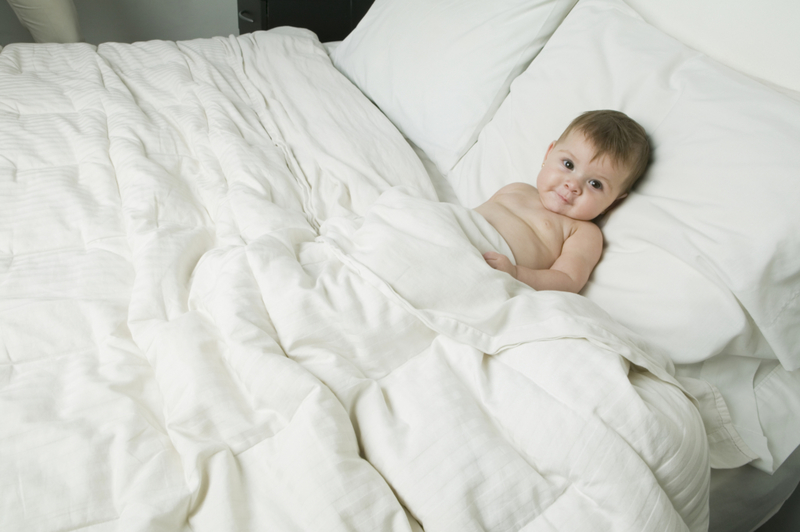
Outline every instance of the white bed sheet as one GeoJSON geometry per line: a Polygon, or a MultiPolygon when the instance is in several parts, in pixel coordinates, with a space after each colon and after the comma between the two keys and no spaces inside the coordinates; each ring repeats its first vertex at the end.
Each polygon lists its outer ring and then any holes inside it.
{"type": "Polygon", "coordinates": [[[719,458],[717,439],[709,452],[707,434],[725,434],[727,426],[702,423],[697,403],[674,381],[670,362],[642,350],[642,342],[581,296],[533,291],[485,265],[480,251],[506,246],[489,224],[470,210],[440,202],[422,164],[396,129],[336,70],[310,31],[282,30],[227,39],[100,45],[8,46],[0,53],[0,262],[3,268],[0,286],[0,528],[11,530],[416,530],[566,530],[704,530],[708,521],[708,462],[719,458]]]}

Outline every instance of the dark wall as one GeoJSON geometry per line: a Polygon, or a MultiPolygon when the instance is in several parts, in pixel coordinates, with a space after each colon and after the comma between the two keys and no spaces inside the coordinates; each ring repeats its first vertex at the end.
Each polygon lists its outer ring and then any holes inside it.
{"type": "Polygon", "coordinates": [[[370,7],[374,0],[238,0],[240,34],[262,29],[266,29],[282,26],[292,26],[308,28],[315,32],[322,42],[342,40],[354,28],[370,7]]]}

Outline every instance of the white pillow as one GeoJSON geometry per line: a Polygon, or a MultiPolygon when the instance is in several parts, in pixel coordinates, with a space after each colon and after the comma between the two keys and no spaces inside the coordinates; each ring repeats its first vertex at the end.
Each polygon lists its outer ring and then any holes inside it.
{"type": "Polygon", "coordinates": [[[525,69],[577,0],[377,0],[355,29],[331,54],[334,64],[386,114],[407,138],[424,150],[442,172],[448,171],[475,141],[480,130],[491,118],[507,94],[511,81],[525,69]]]}
{"type": "Polygon", "coordinates": [[[720,0],[626,0],[629,4],[649,23],[687,45],[730,67],[752,76],[795,91],[800,91],[800,3],[796,0],[740,1],[720,0]]]}
{"type": "Polygon", "coordinates": [[[604,228],[607,249],[584,292],[621,322],[682,363],[698,362],[721,352],[777,359],[789,370],[800,367],[800,152],[800,103],[712,60],[650,26],[622,0],[581,0],[528,69],[512,83],[510,94],[473,147],[448,176],[462,204],[476,206],[507,182],[534,182],[546,148],[578,113],[592,109],[619,109],[641,123],[650,134],[655,152],[651,167],[630,196],[608,216],[604,228]]]}

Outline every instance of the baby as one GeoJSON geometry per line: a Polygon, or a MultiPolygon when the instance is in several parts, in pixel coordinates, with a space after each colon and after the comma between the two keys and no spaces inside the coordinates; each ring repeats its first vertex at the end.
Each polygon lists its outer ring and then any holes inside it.
{"type": "Polygon", "coordinates": [[[592,221],[625,197],[631,186],[646,170],[650,153],[650,146],[644,128],[619,111],[601,110],[586,112],[574,120],[557,140],[548,147],[535,187],[525,183],[514,183],[501,188],[486,202],[475,209],[498,231],[508,244],[515,259],[516,265],[506,256],[495,252],[484,253],[484,258],[489,265],[510,275],[538,290],[558,290],[578,293],[582,289],[600,258],[603,246],[602,231],[592,221]]]}

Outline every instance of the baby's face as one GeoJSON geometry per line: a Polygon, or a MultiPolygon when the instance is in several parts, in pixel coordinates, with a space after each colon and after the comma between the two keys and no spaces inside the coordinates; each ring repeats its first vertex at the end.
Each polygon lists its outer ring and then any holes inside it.
{"type": "Polygon", "coordinates": [[[562,142],[551,144],[547,152],[543,166],[537,178],[537,188],[543,205],[548,210],[578,220],[592,220],[601,214],[613,204],[615,200],[623,198],[622,189],[628,173],[627,169],[613,163],[609,157],[600,157],[594,160],[595,148],[581,131],[573,131],[562,142]]]}

